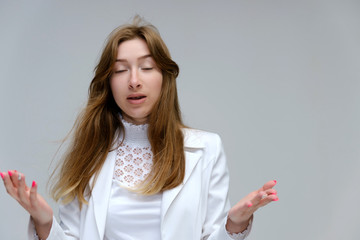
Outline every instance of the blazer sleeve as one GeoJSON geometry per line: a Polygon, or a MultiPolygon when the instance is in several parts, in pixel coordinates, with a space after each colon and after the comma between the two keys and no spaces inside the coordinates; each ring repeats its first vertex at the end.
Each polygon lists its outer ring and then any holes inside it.
{"type": "Polygon", "coordinates": [[[250,232],[251,226],[251,222],[246,230],[242,233],[232,236],[227,232],[225,227],[227,219],[227,215],[230,208],[230,203],[228,195],[229,183],[229,171],[227,165],[226,158],[223,146],[220,138],[217,134],[215,138],[215,144],[211,149],[216,149],[216,153],[213,158],[213,162],[210,163],[211,171],[207,203],[207,211],[204,224],[203,225],[203,230],[202,239],[213,240],[230,240],[237,239],[241,240],[246,238],[250,232]]]}
{"type": "MultiPolygon", "coordinates": [[[[64,205],[61,204],[59,207],[59,212],[60,224],[54,216],[49,236],[46,240],[80,240],[80,210],[77,198],[75,198],[71,203],[64,205]]],[[[30,217],[28,228],[28,240],[39,240],[36,233],[34,223],[30,217]]]]}

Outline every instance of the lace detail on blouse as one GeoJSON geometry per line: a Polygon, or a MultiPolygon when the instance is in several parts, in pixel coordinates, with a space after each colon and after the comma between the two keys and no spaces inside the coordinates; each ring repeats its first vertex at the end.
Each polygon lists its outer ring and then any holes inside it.
{"type": "Polygon", "coordinates": [[[138,125],[133,124],[126,121],[121,117],[122,122],[124,126],[125,134],[125,138],[122,144],[118,147],[116,155],[116,159],[113,177],[119,184],[128,188],[134,188],[146,179],[146,178],[150,173],[152,168],[152,164],[153,154],[151,150],[151,146],[147,136],[148,124],[138,125]]]}
{"type": "Polygon", "coordinates": [[[152,167],[152,152],[150,146],[144,147],[133,147],[125,143],[126,144],[121,144],[117,150],[115,166],[115,170],[113,178],[121,183],[121,185],[132,188],[144,181],[150,172],[152,167]]]}

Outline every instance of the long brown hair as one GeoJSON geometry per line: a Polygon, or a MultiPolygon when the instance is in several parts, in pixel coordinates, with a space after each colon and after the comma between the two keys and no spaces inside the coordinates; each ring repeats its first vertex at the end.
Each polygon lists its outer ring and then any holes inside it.
{"type": "Polygon", "coordinates": [[[89,87],[89,96],[87,105],[75,122],[73,129],[73,139],[61,165],[57,177],[51,176],[56,180],[51,192],[53,197],[57,202],[61,197],[63,203],[67,203],[77,197],[81,208],[83,203],[88,203],[85,199],[87,193],[91,194],[92,186],[88,186],[90,179],[97,176],[109,152],[118,146],[120,133],[125,130],[119,116],[121,110],[116,104],[111,91],[109,80],[112,75],[119,45],[125,41],[137,38],[144,39],[153,58],[163,74],[163,82],[160,96],[149,117],[148,137],[153,151],[153,167],[148,177],[135,191],[147,195],[155,194],[165,190],[171,189],[181,184],[185,173],[185,161],[182,129],[183,125],[177,95],[176,81],[179,71],[178,65],[173,61],[167,48],[156,28],[152,25],[144,22],[139,17],[135,17],[133,24],[124,25],[115,29],[109,36],[98,64],[95,69],[95,75],[89,87]]]}

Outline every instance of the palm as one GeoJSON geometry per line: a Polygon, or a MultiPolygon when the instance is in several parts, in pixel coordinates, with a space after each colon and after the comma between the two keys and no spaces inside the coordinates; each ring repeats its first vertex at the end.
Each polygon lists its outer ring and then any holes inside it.
{"type": "Polygon", "coordinates": [[[5,187],[9,195],[19,202],[19,203],[25,210],[29,212],[33,219],[37,224],[43,225],[47,224],[52,221],[53,213],[52,209],[49,205],[41,195],[37,193],[37,185],[34,181],[31,188],[28,187],[25,182],[25,176],[17,171],[10,171],[7,173],[1,173],[2,175],[5,187]],[[19,175],[21,176],[19,181],[19,175]]]}
{"type": "Polygon", "coordinates": [[[257,209],[264,206],[273,201],[278,201],[277,191],[273,188],[276,184],[275,180],[266,183],[259,189],[250,193],[231,208],[228,214],[228,225],[235,226],[241,226],[240,229],[244,230],[247,226],[252,216],[257,209]]]}

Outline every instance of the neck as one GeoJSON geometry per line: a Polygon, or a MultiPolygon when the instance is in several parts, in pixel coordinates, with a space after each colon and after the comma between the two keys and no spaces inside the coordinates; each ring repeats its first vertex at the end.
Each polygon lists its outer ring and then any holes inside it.
{"type": "Polygon", "coordinates": [[[123,120],[124,120],[130,123],[137,125],[143,125],[147,123],[148,121],[148,117],[140,118],[134,118],[129,116],[123,112],[122,114],[123,120]]]}
{"type": "Polygon", "coordinates": [[[135,124],[131,122],[128,122],[126,118],[121,118],[122,122],[124,126],[125,136],[124,142],[125,144],[134,145],[141,147],[150,145],[147,134],[148,132],[148,124],[135,124]]]}

